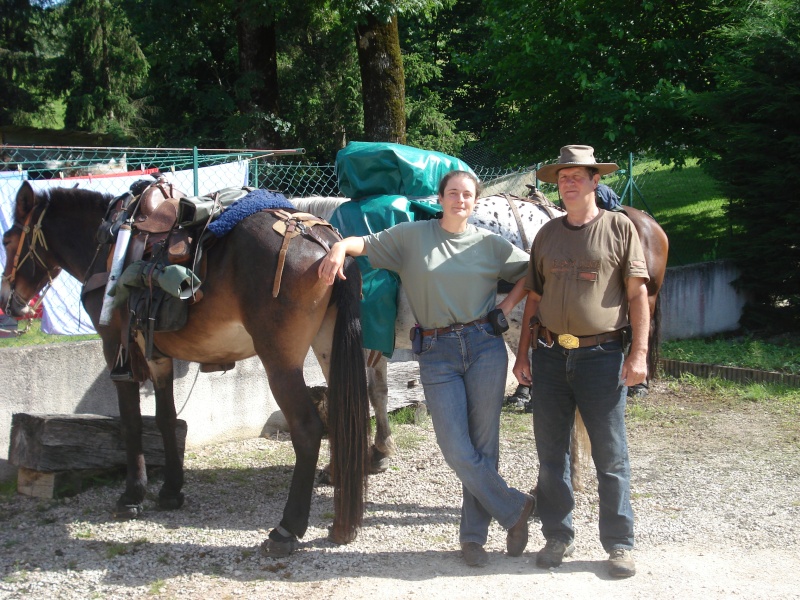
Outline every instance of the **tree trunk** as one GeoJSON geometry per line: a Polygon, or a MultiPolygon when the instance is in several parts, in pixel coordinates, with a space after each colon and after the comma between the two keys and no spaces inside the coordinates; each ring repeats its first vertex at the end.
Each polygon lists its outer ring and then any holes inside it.
{"type": "Polygon", "coordinates": [[[381,23],[372,15],[368,15],[366,24],[358,25],[356,29],[357,48],[362,84],[362,91],[364,114],[365,141],[383,141],[405,144],[406,137],[404,73],[400,49],[398,25],[396,14],[389,23],[381,23]]]}
{"type": "Polygon", "coordinates": [[[263,113],[266,118],[256,120],[258,125],[247,141],[250,146],[257,148],[280,148],[282,144],[280,134],[275,128],[274,123],[280,115],[276,41],[276,29],[274,21],[268,24],[253,22],[252,17],[248,18],[248,11],[240,10],[237,21],[237,32],[239,52],[240,75],[251,82],[250,93],[240,100],[240,109],[244,114],[263,113]]]}

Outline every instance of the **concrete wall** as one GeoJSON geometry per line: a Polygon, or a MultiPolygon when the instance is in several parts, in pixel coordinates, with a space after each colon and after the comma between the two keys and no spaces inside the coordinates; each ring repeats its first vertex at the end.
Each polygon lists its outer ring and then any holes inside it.
{"type": "MultiPolygon", "coordinates": [[[[16,468],[7,461],[8,457],[12,414],[21,412],[34,413],[90,413],[113,416],[119,415],[115,389],[109,378],[99,341],[90,341],[18,348],[0,348],[0,372],[3,380],[0,391],[0,481],[16,477],[16,468]]],[[[285,429],[285,422],[269,388],[266,376],[259,360],[254,358],[237,363],[235,369],[225,373],[200,373],[198,364],[176,361],[174,394],[178,417],[188,422],[187,448],[228,440],[258,437],[266,429],[285,429]]],[[[324,377],[311,353],[306,361],[305,375],[309,385],[324,383],[324,377]]],[[[143,389],[141,405],[143,414],[155,415],[153,387],[148,383],[143,389]]]]}
{"type": "MultiPolygon", "coordinates": [[[[12,413],[90,413],[118,416],[116,393],[105,368],[99,340],[15,349],[0,349],[0,371],[3,381],[0,387],[0,480],[16,477],[16,468],[7,463],[12,413]]],[[[233,371],[226,373],[200,373],[198,364],[176,362],[175,400],[178,415],[188,423],[187,444],[189,448],[219,441],[257,437],[266,429],[285,429],[285,423],[270,391],[264,372],[257,358],[238,363],[233,371]]],[[[664,340],[706,336],[737,328],[745,298],[730,285],[739,274],[730,262],[718,261],[669,269],[662,290],[662,336],[664,340]]],[[[306,362],[306,380],[310,386],[325,382],[313,356],[309,355],[306,362]]],[[[142,414],[155,414],[152,388],[147,385],[142,396],[142,414]]],[[[410,359],[399,350],[397,360],[410,359]]]]}
{"type": "Polygon", "coordinates": [[[736,290],[731,284],[739,275],[738,269],[729,261],[712,261],[680,267],[668,268],[661,294],[662,308],[662,340],[682,339],[702,337],[737,329],[742,310],[746,302],[746,295],[736,290]]]}

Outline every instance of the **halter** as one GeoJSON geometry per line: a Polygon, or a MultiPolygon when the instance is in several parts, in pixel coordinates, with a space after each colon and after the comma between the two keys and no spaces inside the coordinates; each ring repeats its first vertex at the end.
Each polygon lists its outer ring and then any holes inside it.
{"type": "Polygon", "coordinates": [[[41,306],[44,296],[52,286],[54,279],[61,273],[61,267],[49,268],[37,251],[37,245],[40,245],[43,250],[49,250],[47,243],[42,230],[42,221],[49,205],[48,203],[42,210],[36,223],[31,230],[30,224],[33,218],[34,209],[29,212],[24,224],[14,223],[22,231],[9,275],[4,275],[3,280],[8,281],[11,291],[5,310],[9,308],[15,300],[24,307],[29,303],[15,291],[15,283],[16,273],[27,260],[31,259],[35,268],[37,263],[45,269],[48,280],[42,288],[39,298],[33,307],[34,312],[41,306]],[[27,253],[20,260],[25,238],[27,234],[31,235],[27,253]]]}

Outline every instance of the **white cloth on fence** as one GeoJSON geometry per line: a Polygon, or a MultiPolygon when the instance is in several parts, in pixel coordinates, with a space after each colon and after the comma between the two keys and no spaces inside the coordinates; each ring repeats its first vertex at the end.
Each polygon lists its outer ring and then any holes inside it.
{"type": "MultiPolygon", "coordinates": [[[[81,283],[64,271],[55,281],[51,289],[45,296],[43,303],[42,332],[52,334],[75,335],[95,333],[91,320],[80,302],[81,283]]],[[[198,195],[206,195],[223,188],[244,186],[248,185],[249,169],[248,160],[198,168],[198,195]]],[[[29,181],[34,190],[39,191],[56,187],[77,187],[115,195],[119,195],[127,191],[132,183],[144,177],[140,175],[131,177],[120,174],[122,176],[37,180],[29,181]]],[[[0,228],[4,232],[13,225],[13,212],[15,199],[21,183],[19,178],[0,179],[0,228]]],[[[174,186],[190,196],[194,193],[194,170],[162,173],[174,186]]],[[[4,267],[6,260],[4,249],[0,243],[0,268],[4,267]]]]}

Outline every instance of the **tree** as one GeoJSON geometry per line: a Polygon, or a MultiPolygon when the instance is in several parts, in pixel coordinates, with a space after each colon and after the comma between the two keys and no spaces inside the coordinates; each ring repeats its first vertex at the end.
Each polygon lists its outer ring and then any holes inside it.
{"type": "Polygon", "coordinates": [[[46,72],[46,57],[42,54],[43,39],[47,32],[44,21],[46,17],[44,7],[39,3],[32,3],[28,0],[0,0],[0,99],[0,125],[31,125],[46,109],[49,98],[44,83],[44,76],[46,72]]]}
{"type": "Polygon", "coordinates": [[[251,130],[243,135],[245,146],[259,148],[281,148],[280,128],[276,126],[280,117],[276,30],[276,17],[269,5],[254,0],[239,0],[236,13],[239,66],[240,76],[236,86],[236,96],[241,114],[249,115],[247,120],[253,125],[251,130]]]}
{"type": "Polygon", "coordinates": [[[356,27],[356,43],[361,75],[364,116],[364,136],[366,141],[386,141],[404,144],[406,140],[405,105],[405,79],[400,49],[397,15],[392,13],[388,17],[380,13],[364,13],[356,27]]]}
{"type": "Polygon", "coordinates": [[[56,83],[57,88],[66,98],[65,126],[96,132],[117,132],[123,134],[130,134],[142,120],[143,102],[135,96],[147,77],[148,64],[139,45],[131,34],[129,22],[118,0],[71,0],[63,9],[65,28],[64,48],[56,72],[61,74],[56,83]]]}
{"type": "Polygon", "coordinates": [[[150,66],[150,70],[143,92],[153,109],[148,115],[148,128],[143,140],[150,145],[191,146],[217,148],[229,145],[240,147],[245,143],[242,138],[247,125],[235,120],[238,108],[234,92],[239,75],[239,60],[237,44],[237,28],[233,0],[206,0],[202,3],[191,0],[130,0],[126,5],[134,35],[139,42],[150,66]]]}
{"type": "Polygon", "coordinates": [[[470,93],[470,78],[463,70],[462,52],[467,48],[476,50],[482,39],[473,35],[476,31],[476,12],[480,4],[474,0],[448,1],[408,15],[400,21],[400,35],[405,76],[407,141],[410,145],[458,156],[468,142],[478,138],[481,127],[476,116],[468,106],[477,98],[470,93]],[[468,35],[463,26],[470,22],[468,35]]]}
{"type": "Polygon", "coordinates": [[[519,162],[530,162],[557,155],[559,146],[570,143],[588,143],[596,147],[599,157],[611,158],[624,152],[649,150],[664,160],[682,160],[686,147],[694,142],[703,125],[689,103],[692,94],[707,90],[710,84],[702,69],[711,49],[707,32],[715,26],[714,17],[708,9],[716,0],[660,2],[625,0],[540,0],[534,3],[515,0],[487,0],[491,38],[474,63],[488,78],[488,87],[498,95],[503,118],[492,139],[519,162]]]}
{"type": "Polygon", "coordinates": [[[699,97],[696,105],[709,122],[704,141],[713,154],[706,165],[731,200],[729,210],[734,236],[734,258],[741,271],[738,284],[750,292],[753,300],[746,318],[750,323],[800,326],[800,246],[797,241],[800,228],[800,143],[800,4],[795,0],[764,0],[739,3],[730,15],[724,13],[717,17],[726,24],[718,30],[718,46],[712,72],[716,81],[716,89],[699,97]]]}
{"type": "Polygon", "coordinates": [[[351,140],[363,138],[364,119],[358,58],[354,42],[352,22],[345,20],[338,9],[327,3],[317,9],[293,15],[289,22],[282,21],[281,34],[278,47],[282,118],[290,126],[283,140],[288,143],[306,148],[306,159],[321,162],[332,162],[337,152],[351,140]]]}

